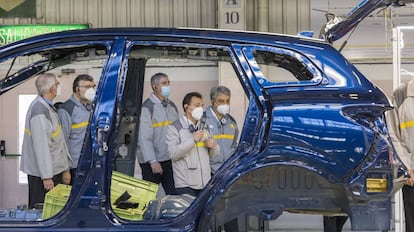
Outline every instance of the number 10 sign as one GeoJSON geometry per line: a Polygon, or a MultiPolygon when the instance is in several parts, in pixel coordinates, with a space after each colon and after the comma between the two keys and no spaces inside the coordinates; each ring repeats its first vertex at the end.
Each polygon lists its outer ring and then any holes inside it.
{"type": "Polygon", "coordinates": [[[219,28],[227,29],[244,30],[245,30],[245,0],[220,0],[219,3],[219,28]]]}

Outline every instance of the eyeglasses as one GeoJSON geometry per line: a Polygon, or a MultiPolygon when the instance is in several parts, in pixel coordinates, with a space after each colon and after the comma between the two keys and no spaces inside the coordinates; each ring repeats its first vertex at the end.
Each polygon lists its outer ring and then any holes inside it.
{"type": "Polygon", "coordinates": [[[79,87],[88,88],[86,89],[92,88],[96,88],[96,85],[87,85],[83,86],[77,86],[79,87]]]}

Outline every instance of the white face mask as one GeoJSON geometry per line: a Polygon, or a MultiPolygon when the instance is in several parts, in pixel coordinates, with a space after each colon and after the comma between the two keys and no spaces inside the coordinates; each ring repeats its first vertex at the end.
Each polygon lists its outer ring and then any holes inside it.
{"type": "Polygon", "coordinates": [[[225,115],[229,113],[230,107],[229,105],[225,104],[223,105],[219,105],[217,108],[217,112],[224,116],[225,115]]]}
{"type": "Polygon", "coordinates": [[[161,89],[161,95],[167,98],[170,96],[170,92],[171,92],[170,86],[162,86],[161,89]]]}
{"type": "Polygon", "coordinates": [[[59,85],[57,85],[56,96],[60,96],[61,94],[61,90],[62,92],[61,87],[60,85],[59,85]]]}
{"type": "Polygon", "coordinates": [[[197,121],[200,120],[203,114],[203,108],[201,107],[196,107],[191,113],[193,118],[197,121]]]}
{"type": "Polygon", "coordinates": [[[94,99],[96,95],[96,90],[94,88],[90,88],[85,92],[84,96],[88,101],[92,102],[94,99]]]}

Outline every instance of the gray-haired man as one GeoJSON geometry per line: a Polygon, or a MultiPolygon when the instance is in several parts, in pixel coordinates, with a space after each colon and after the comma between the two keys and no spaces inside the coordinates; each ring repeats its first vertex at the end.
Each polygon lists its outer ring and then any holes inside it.
{"type": "Polygon", "coordinates": [[[53,105],[52,101],[56,96],[60,95],[60,85],[54,74],[49,73],[45,73],[38,76],[35,83],[39,95],[32,102],[27,111],[24,134],[20,170],[24,172],[28,175],[29,198],[29,208],[34,208],[36,204],[44,202],[46,192],[52,189],[59,183],[69,184],[70,180],[70,176],[69,169],[72,163],[64,137],[56,110],[53,105]]]}
{"type": "MultiPolygon", "coordinates": [[[[218,155],[210,157],[210,163],[211,171],[214,175],[221,166],[232,154],[237,145],[239,131],[235,119],[229,114],[230,110],[230,102],[231,94],[230,89],[224,86],[219,86],[211,88],[210,94],[211,106],[208,107],[205,112],[206,118],[206,122],[205,124],[210,134],[216,141],[220,148],[220,152],[218,155]]],[[[224,224],[225,231],[238,231],[238,219],[235,218],[224,224]]]]}
{"type": "Polygon", "coordinates": [[[151,79],[151,85],[153,92],[148,99],[145,100],[142,106],[138,136],[137,157],[139,163],[142,170],[143,179],[157,184],[161,183],[167,195],[174,195],[176,194],[173,175],[172,165],[166,142],[166,130],[168,125],[172,124],[178,117],[178,113],[176,105],[171,101],[168,98],[170,94],[170,82],[168,76],[163,73],[155,73],[151,79]]]}

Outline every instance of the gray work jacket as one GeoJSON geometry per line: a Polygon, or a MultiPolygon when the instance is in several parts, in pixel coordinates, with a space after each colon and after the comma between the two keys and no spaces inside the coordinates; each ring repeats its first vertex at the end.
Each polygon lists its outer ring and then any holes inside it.
{"type": "Polygon", "coordinates": [[[147,163],[152,161],[156,161],[160,162],[170,160],[165,137],[166,135],[167,126],[171,124],[178,118],[178,114],[177,109],[173,102],[169,101],[169,103],[164,105],[161,102],[153,93],[144,103],[143,102],[141,113],[139,126],[138,143],[136,151],[136,155],[139,163],[147,163]]]}
{"type": "Polygon", "coordinates": [[[210,158],[210,164],[212,173],[215,173],[218,169],[232,154],[234,150],[237,146],[238,136],[239,132],[237,124],[233,117],[228,114],[224,116],[224,120],[220,121],[215,114],[213,110],[210,105],[205,111],[206,115],[206,123],[205,127],[207,127],[209,132],[216,141],[220,147],[220,151],[219,155],[210,158]]]}
{"type": "Polygon", "coordinates": [[[166,137],[168,146],[168,150],[171,158],[173,170],[175,187],[180,188],[188,187],[199,190],[205,187],[211,177],[211,169],[209,163],[209,157],[211,157],[219,154],[220,150],[218,145],[213,150],[206,147],[204,142],[194,142],[193,135],[189,128],[190,123],[186,117],[182,116],[170,126],[168,128],[166,137]]]}
{"type": "Polygon", "coordinates": [[[392,98],[394,109],[387,112],[387,122],[392,140],[394,146],[396,150],[398,155],[401,159],[408,169],[414,170],[414,120],[414,80],[412,80],[407,84],[402,85],[394,91],[392,98]]]}
{"type": "Polygon", "coordinates": [[[41,96],[37,96],[29,107],[26,118],[21,157],[20,170],[29,175],[39,177],[42,179],[48,179],[64,171],[69,170],[72,164],[72,161],[66,145],[56,110],[45,101],[41,96]]]}
{"type": "Polygon", "coordinates": [[[71,98],[62,104],[58,111],[58,114],[61,121],[63,133],[68,146],[69,152],[72,158],[73,162],[72,168],[77,168],[79,159],[81,154],[81,151],[85,137],[86,132],[89,122],[90,115],[90,111],[78,100],[72,95],[71,98]]]}

